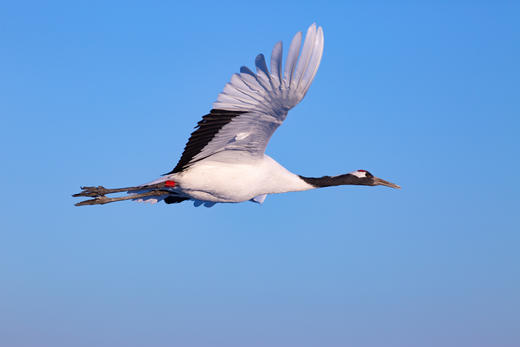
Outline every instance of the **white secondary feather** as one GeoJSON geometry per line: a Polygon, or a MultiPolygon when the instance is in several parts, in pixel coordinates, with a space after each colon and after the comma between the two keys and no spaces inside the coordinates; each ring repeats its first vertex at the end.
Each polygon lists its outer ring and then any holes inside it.
{"type": "Polygon", "coordinates": [[[227,123],[202,150],[192,158],[191,162],[195,162],[219,152],[228,150],[237,151],[246,151],[253,156],[260,157],[264,152],[268,142],[274,132],[285,119],[289,110],[299,103],[304,97],[307,92],[320,64],[324,43],[322,28],[312,24],[308,29],[301,53],[298,59],[302,38],[301,32],[296,34],[290,46],[282,78],[282,42],[277,43],[273,48],[270,66],[272,71],[269,71],[263,55],[258,55],[255,60],[256,74],[247,67],[242,67],[239,74],[234,74],[213,105],[213,109],[244,112],[227,123]]]}

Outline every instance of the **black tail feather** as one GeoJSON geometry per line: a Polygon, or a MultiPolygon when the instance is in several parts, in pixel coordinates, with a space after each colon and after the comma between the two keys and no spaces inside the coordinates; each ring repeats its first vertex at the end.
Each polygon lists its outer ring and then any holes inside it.
{"type": "Polygon", "coordinates": [[[171,204],[178,203],[182,202],[186,200],[189,200],[189,198],[183,197],[171,196],[171,195],[164,198],[164,202],[167,204],[171,204]]]}

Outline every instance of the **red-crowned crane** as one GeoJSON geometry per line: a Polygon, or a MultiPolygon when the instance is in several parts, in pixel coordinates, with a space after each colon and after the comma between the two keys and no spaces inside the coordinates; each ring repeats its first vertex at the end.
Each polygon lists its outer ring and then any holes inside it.
{"type": "Polygon", "coordinates": [[[213,105],[213,109],[199,121],[187,144],[179,161],[172,171],[152,182],[132,187],[109,189],[102,187],[82,187],[82,192],[74,195],[94,198],[77,203],[76,206],[102,204],[124,200],[148,201],[153,203],[163,200],[169,204],[193,199],[195,206],[203,205],[210,207],[217,203],[234,203],[248,201],[262,203],[268,194],[301,191],[330,186],[347,185],[363,185],[372,186],[381,185],[396,188],[400,186],[375,177],[364,169],[341,175],[312,178],[293,174],[264,153],[267,143],[275,131],[284,121],[289,111],[303,99],[309,88],[319,67],[324,45],[323,29],[313,24],[308,28],[301,52],[302,32],[297,33],[291,43],[285,65],[282,72],[282,43],[278,42],[273,48],[269,70],[262,53],[255,58],[256,73],[243,66],[238,74],[234,74],[213,105]],[[110,198],[104,195],[126,191],[128,195],[110,198]]]}

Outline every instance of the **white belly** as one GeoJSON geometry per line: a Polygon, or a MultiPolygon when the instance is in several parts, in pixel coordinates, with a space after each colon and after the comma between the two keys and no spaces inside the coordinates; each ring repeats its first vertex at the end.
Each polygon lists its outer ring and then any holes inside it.
{"type": "Polygon", "coordinates": [[[240,202],[249,200],[259,195],[311,189],[313,187],[306,183],[296,175],[288,171],[267,155],[260,159],[253,159],[236,163],[205,159],[197,163],[184,172],[172,175],[172,179],[177,183],[177,188],[194,199],[198,200],[216,202],[240,202]]]}

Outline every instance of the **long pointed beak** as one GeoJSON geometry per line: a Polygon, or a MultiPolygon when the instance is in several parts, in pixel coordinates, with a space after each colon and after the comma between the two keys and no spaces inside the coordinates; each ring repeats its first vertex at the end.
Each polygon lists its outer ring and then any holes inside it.
{"type": "Polygon", "coordinates": [[[374,182],[374,185],[382,185],[387,186],[393,188],[399,189],[401,188],[400,186],[390,182],[384,180],[376,177],[373,178],[374,182]]]}

